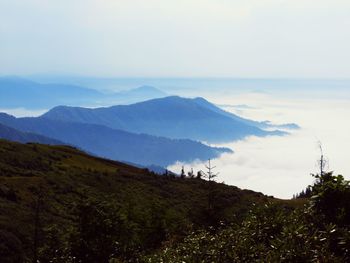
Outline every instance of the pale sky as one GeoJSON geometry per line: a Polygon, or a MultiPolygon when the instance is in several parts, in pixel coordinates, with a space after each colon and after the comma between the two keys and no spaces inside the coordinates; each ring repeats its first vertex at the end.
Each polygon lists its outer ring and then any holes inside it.
{"type": "Polygon", "coordinates": [[[255,77],[350,78],[350,0],[345,0],[0,0],[0,75],[16,74],[23,75],[43,73],[56,74],[69,74],[99,76],[150,77],[255,77]]]}

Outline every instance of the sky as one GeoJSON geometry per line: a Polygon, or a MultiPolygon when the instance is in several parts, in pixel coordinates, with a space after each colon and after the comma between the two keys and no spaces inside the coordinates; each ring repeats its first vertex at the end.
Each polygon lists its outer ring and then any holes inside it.
{"type": "Polygon", "coordinates": [[[134,77],[228,77],[317,78],[350,78],[350,1],[344,0],[173,0],[0,0],[0,75],[63,74],[69,74],[89,76],[134,77]]]}

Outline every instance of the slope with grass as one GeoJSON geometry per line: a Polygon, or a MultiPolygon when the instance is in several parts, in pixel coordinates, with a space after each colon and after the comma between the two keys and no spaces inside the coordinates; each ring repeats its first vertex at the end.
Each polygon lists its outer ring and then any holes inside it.
{"type": "MultiPolygon", "coordinates": [[[[212,220],[216,222],[233,222],[242,217],[253,203],[262,203],[271,199],[259,193],[217,183],[209,185],[207,181],[199,179],[182,179],[172,176],[159,176],[144,169],[140,169],[123,163],[97,158],[68,146],[52,146],[36,144],[21,144],[0,140],[0,247],[4,248],[14,246],[13,253],[28,259],[32,257],[34,240],[38,242],[38,252],[43,258],[58,249],[62,254],[68,246],[72,249],[69,239],[74,238],[76,244],[78,243],[79,227],[82,217],[93,225],[86,233],[85,239],[89,239],[91,252],[99,243],[106,228],[111,236],[115,228],[108,230],[109,225],[99,225],[110,217],[116,217],[120,224],[116,226],[119,232],[114,236],[123,247],[118,255],[125,258],[158,248],[165,242],[171,242],[184,235],[193,229],[204,227],[212,220]],[[215,217],[207,215],[207,201],[208,185],[216,192],[215,217]],[[33,235],[35,228],[39,235],[33,235]],[[6,241],[3,236],[12,237],[6,241]],[[56,242],[54,247],[50,242],[56,242]]],[[[79,254],[79,249],[75,248],[74,253],[79,254]]],[[[95,259],[99,258],[95,253],[95,259]]]]}

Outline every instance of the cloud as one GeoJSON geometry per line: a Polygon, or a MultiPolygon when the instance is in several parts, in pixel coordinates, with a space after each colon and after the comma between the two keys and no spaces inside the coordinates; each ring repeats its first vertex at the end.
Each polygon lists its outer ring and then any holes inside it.
{"type": "Polygon", "coordinates": [[[13,116],[18,117],[35,117],[39,116],[43,114],[48,111],[46,109],[38,110],[31,110],[23,108],[2,109],[0,107],[0,112],[6,113],[13,116]]]}
{"type": "MultiPolygon", "coordinates": [[[[247,109],[242,111],[245,117],[262,120],[268,119],[278,123],[297,122],[303,129],[293,132],[290,136],[260,138],[252,137],[225,145],[235,150],[234,154],[224,154],[220,158],[213,160],[213,164],[217,166],[217,171],[221,173],[218,178],[219,182],[223,181],[228,184],[235,185],[241,188],[250,189],[283,198],[291,198],[293,194],[300,192],[315,180],[309,175],[318,171],[317,160],[320,155],[317,143],[319,139],[324,147],[325,153],[329,160],[329,169],[345,176],[345,178],[350,179],[350,170],[348,157],[350,125],[347,119],[350,113],[350,104],[348,100],[328,99],[329,100],[309,99],[302,100],[268,95],[244,95],[221,98],[222,103],[230,103],[235,104],[242,103],[257,106],[259,109],[247,109]]],[[[189,164],[185,164],[186,170],[192,167],[196,170],[205,169],[203,163],[196,162],[189,164]]],[[[183,164],[176,164],[169,168],[177,172],[183,164]]],[[[220,97],[215,99],[219,101],[220,97]]]]}

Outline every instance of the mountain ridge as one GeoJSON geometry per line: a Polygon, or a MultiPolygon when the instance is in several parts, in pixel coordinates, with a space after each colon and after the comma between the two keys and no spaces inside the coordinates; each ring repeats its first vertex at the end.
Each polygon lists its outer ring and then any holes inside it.
{"type": "Polygon", "coordinates": [[[121,130],[113,129],[105,126],[93,124],[79,123],[48,119],[39,117],[16,118],[10,115],[4,113],[0,113],[0,122],[2,124],[24,132],[34,133],[49,137],[80,148],[84,150],[102,157],[117,160],[130,162],[145,166],[154,165],[159,165],[165,167],[178,161],[189,162],[197,159],[204,160],[217,157],[221,154],[226,152],[229,153],[233,151],[227,148],[210,147],[199,142],[186,139],[172,139],[144,134],[136,134],[121,130]]]}
{"type": "Polygon", "coordinates": [[[25,132],[20,131],[2,124],[0,122],[0,139],[5,139],[11,141],[23,143],[38,143],[52,145],[63,145],[66,144],[62,142],[48,137],[33,133],[25,132]]]}
{"type": "Polygon", "coordinates": [[[241,139],[250,135],[262,136],[275,135],[284,135],[288,133],[278,130],[270,131],[266,131],[259,128],[260,123],[242,118],[238,116],[224,111],[202,98],[190,99],[177,96],[168,96],[168,97],[149,100],[128,105],[120,105],[90,109],[79,107],[73,107],[63,106],[55,107],[40,117],[59,120],[98,124],[131,132],[143,133],[172,138],[185,138],[216,143],[226,142],[241,139]]]}
{"type": "Polygon", "coordinates": [[[122,104],[135,102],[158,97],[163,97],[167,95],[166,93],[152,86],[142,86],[128,90],[124,90],[119,92],[105,92],[73,84],[66,84],[58,82],[52,83],[43,83],[16,76],[7,76],[3,77],[0,77],[0,103],[1,107],[6,108],[46,109],[59,105],[77,105],[86,106],[109,105],[112,103],[120,103],[122,104]]]}

